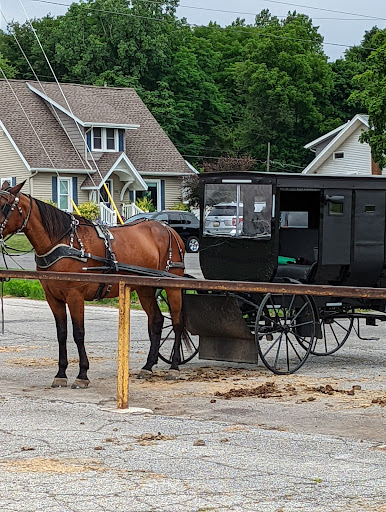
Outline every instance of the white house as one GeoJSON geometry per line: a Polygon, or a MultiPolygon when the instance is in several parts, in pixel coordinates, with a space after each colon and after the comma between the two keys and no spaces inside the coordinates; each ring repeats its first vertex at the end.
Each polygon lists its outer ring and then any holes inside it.
{"type": "Polygon", "coordinates": [[[368,116],[363,114],[357,114],[351,120],[304,146],[315,153],[315,157],[307,167],[301,173],[306,174],[337,175],[343,175],[364,176],[374,174],[382,174],[372,159],[370,147],[367,143],[361,143],[359,140],[361,133],[369,128],[368,121],[368,116]]]}

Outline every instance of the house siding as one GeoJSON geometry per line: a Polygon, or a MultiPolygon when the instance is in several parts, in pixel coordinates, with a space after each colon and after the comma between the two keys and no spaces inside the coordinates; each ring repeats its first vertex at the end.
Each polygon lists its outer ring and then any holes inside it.
{"type": "Polygon", "coordinates": [[[30,171],[27,168],[6,134],[0,130],[0,178],[16,177],[16,183],[20,183],[22,181],[27,180],[22,192],[31,193],[29,179],[31,175],[30,171]]]}
{"type": "MultiPolygon", "coordinates": [[[[52,177],[57,175],[55,173],[39,173],[33,177],[33,196],[38,199],[45,200],[52,200],[52,177]]],[[[88,191],[80,190],[79,185],[82,181],[82,177],[76,174],[69,174],[65,174],[60,177],[67,178],[78,177],[78,204],[88,201],[88,191]]]]}
{"type": "Polygon", "coordinates": [[[182,180],[178,177],[164,177],[165,183],[165,208],[167,209],[172,207],[178,202],[182,200],[182,180]]]}
{"type": "Polygon", "coordinates": [[[363,130],[360,127],[352,133],[334,152],[344,152],[344,158],[335,160],[333,154],[329,156],[327,160],[320,165],[315,174],[326,175],[371,175],[371,151],[369,145],[360,143],[359,138],[363,130]]]}

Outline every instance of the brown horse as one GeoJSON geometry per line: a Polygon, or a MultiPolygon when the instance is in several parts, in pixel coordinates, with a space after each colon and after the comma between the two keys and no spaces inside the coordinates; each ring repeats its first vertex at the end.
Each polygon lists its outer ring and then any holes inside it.
{"type": "MultiPolygon", "coordinates": [[[[147,221],[137,224],[109,229],[114,238],[110,243],[99,237],[94,224],[82,217],[76,217],[20,192],[24,183],[0,191],[0,241],[7,235],[23,231],[38,255],[45,255],[59,244],[63,244],[65,250],[70,246],[100,258],[106,258],[106,245],[111,245],[110,251],[116,261],[132,265],[161,270],[169,269],[170,261],[177,262],[178,268],[171,268],[170,272],[182,277],[183,273],[182,263],[184,250],[183,243],[178,234],[166,226],[156,221],[147,221]]],[[[55,318],[59,348],[58,371],[52,383],[52,387],[67,386],[66,370],[68,365],[67,350],[67,326],[66,303],[68,306],[73,324],[73,336],[79,352],[79,373],[72,388],[85,388],[89,385],[88,374],[89,364],[84,344],[84,300],[93,300],[100,289],[98,284],[90,283],[41,281],[49,305],[55,318]]],[[[152,368],[157,362],[163,319],[155,297],[156,289],[149,287],[137,287],[136,290],[142,306],[148,317],[148,329],[150,340],[150,348],[146,363],[138,376],[144,378],[151,375],[152,368]]],[[[182,319],[182,298],[180,289],[166,289],[175,335],[175,341],[169,378],[177,378],[180,359],[180,345],[183,328],[182,319]]],[[[102,262],[87,258],[81,261],[67,257],[63,257],[47,268],[43,269],[59,272],[83,272],[84,267],[100,267],[102,262]]],[[[104,289],[105,297],[109,298],[118,297],[118,286],[114,285],[109,289],[104,289]]]]}

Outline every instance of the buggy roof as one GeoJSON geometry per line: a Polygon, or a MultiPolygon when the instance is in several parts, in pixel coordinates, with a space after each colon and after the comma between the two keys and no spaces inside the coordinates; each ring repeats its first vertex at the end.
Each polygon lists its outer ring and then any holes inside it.
{"type": "Polygon", "coordinates": [[[276,184],[279,189],[293,189],[318,190],[327,188],[332,189],[386,189],[386,176],[375,176],[377,175],[365,176],[328,176],[288,173],[248,172],[224,172],[218,173],[204,173],[200,175],[200,180],[205,183],[229,184],[268,183],[276,184]]]}

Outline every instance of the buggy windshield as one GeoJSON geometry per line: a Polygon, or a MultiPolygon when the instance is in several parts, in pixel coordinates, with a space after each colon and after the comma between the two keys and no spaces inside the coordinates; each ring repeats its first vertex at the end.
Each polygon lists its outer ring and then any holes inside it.
{"type": "Polygon", "coordinates": [[[205,187],[204,210],[204,235],[257,238],[269,239],[271,235],[272,205],[272,185],[248,184],[221,184],[207,184],[205,187]]]}

